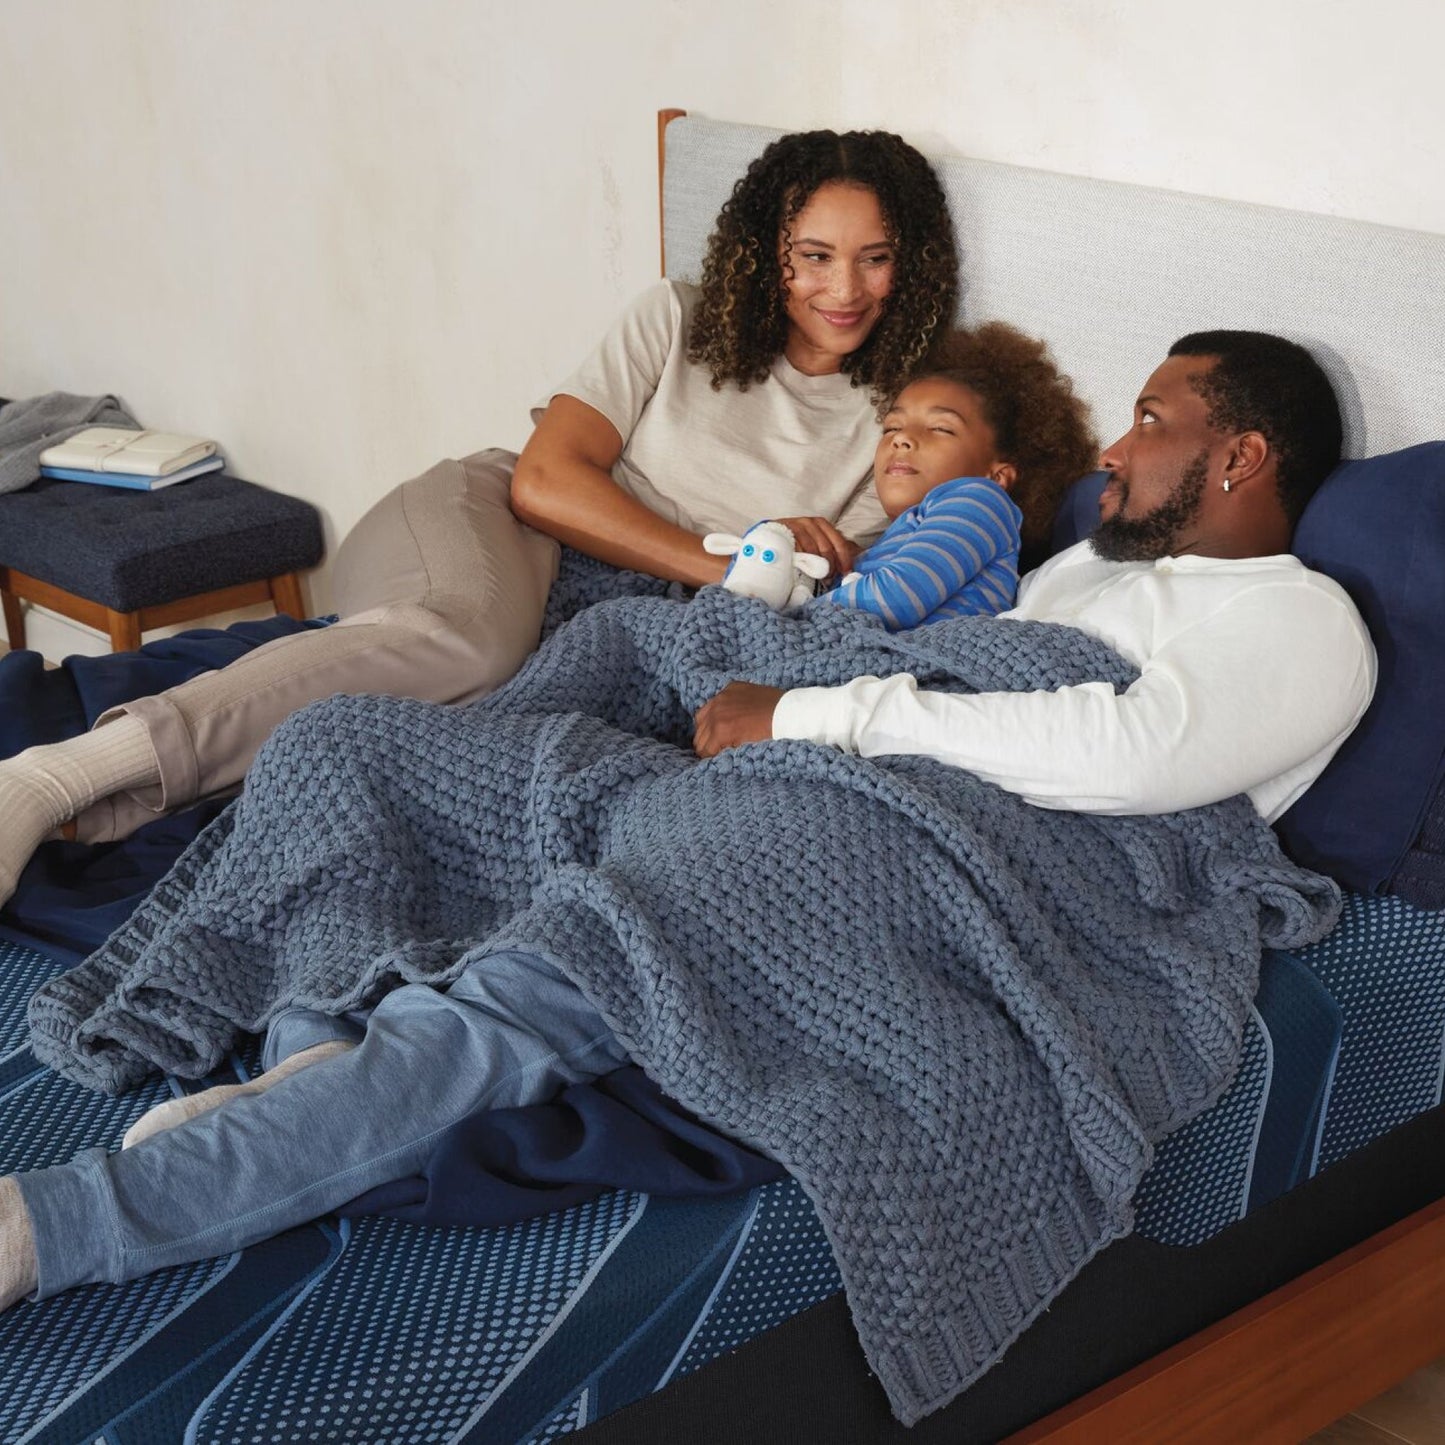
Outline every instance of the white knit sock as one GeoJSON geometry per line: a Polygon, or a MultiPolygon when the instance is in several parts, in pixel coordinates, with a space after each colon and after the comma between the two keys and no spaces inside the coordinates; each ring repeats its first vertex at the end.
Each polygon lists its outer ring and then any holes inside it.
{"type": "Polygon", "coordinates": [[[156,784],[161,780],[147,729],[141,721],[125,713],[94,731],[58,743],[34,747],[0,763],[0,904],[12,895],[20,873],[37,846],[61,825],[89,805],[122,789],[156,784]]]}
{"type": "Polygon", "coordinates": [[[0,1177],[0,1311],[4,1311],[38,1287],[38,1265],[30,1219],[14,1176],[0,1177]]]}
{"type": "Polygon", "coordinates": [[[351,1040],[329,1040],[300,1051],[248,1082],[214,1087],[196,1094],[186,1095],[164,1102],[150,1109],[135,1122],[122,1138],[122,1149],[130,1148],[155,1134],[171,1129],[236,1097],[261,1093],[291,1074],[356,1046],[351,1040]]]}

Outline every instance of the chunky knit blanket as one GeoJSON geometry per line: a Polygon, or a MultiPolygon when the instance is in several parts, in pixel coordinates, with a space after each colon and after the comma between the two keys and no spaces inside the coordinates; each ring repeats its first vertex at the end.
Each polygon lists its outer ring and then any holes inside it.
{"type": "Polygon", "coordinates": [[[963,771],[918,757],[865,760],[812,744],[775,740],[701,762],[688,750],[691,712],[733,676],[781,685],[840,683],[862,673],[913,672],[925,687],[996,690],[1130,679],[1131,669],[1105,646],[1066,627],[970,618],[897,635],[842,607],[790,619],[713,587],[686,605],[663,597],[605,602],[560,629],[510,685],[468,709],[368,697],[332,699],[297,714],[260,753],[240,802],[202,835],[128,925],[84,965],[41,990],[31,1008],[33,1046],[48,1063],[88,1084],[117,1091],[157,1068],[198,1076],[217,1063],[239,1030],[258,1030],[284,1004],[351,1009],[401,980],[448,981],[471,959],[508,946],[538,951],[573,976],[646,1071],[689,1110],[782,1161],[806,1188],[833,1243],[864,1350],[905,1423],[945,1403],[988,1367],[1097,1249],[1130,1229],[1130,1200],[1157,1139],[1215,1099],[1233,1073],[1262,945],[1297,946],[1321,936],[1335,916],[1334,886],[1291,865],[1243,798],[1173,816],[1105,818],[1037,809],[963,771]]]}

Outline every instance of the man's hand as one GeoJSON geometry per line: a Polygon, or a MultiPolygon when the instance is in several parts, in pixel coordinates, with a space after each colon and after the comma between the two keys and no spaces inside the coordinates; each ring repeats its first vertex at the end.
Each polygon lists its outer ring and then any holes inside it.
{"type": "Polygon", "coordinates": [[[823,557],[830,563],[830,575],[840,576],[851,570],[860,550],[855,544],[841,534],[834,525],[825,518],[813,516],[776,519],[793,531],[797,551],[814,553],[823,557]]]}
{"type": "Polygon", "coordinates": [[[730,683],[698,710],[695,716],[694,750],[700,758],[709,758],[730,747],[771,739],[773,711],[784,692],[780,689],[738,681],[730,683]]]}

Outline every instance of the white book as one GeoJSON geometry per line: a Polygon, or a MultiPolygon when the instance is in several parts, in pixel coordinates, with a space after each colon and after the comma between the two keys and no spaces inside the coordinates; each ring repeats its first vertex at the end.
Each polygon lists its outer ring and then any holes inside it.
{"type": "Polygon", "coordinates": [[[77,471],[104,472],[146,477],[161,477],[191,466],[216,453],[217,444],[212,440],[166,432],[108,427],[91,427],[42,452],[39,459],[41,467],[77,471]]]}

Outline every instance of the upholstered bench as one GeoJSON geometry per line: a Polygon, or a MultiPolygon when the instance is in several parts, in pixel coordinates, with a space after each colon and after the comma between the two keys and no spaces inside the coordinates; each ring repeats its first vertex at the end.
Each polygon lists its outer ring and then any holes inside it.
{"type": "Polygon", "coordinates": [[[22,490],[0,496],[0,592],[10,648],[26,645],[21,601],[36,603],[109,634],[114,652],[138,648],[144,631],[266,601],[297,619],[305,616],[297,573],[321,560],[323,541],[319,515],[311,504],[217,472],[152,492],[43,479],[22,490]]]}

